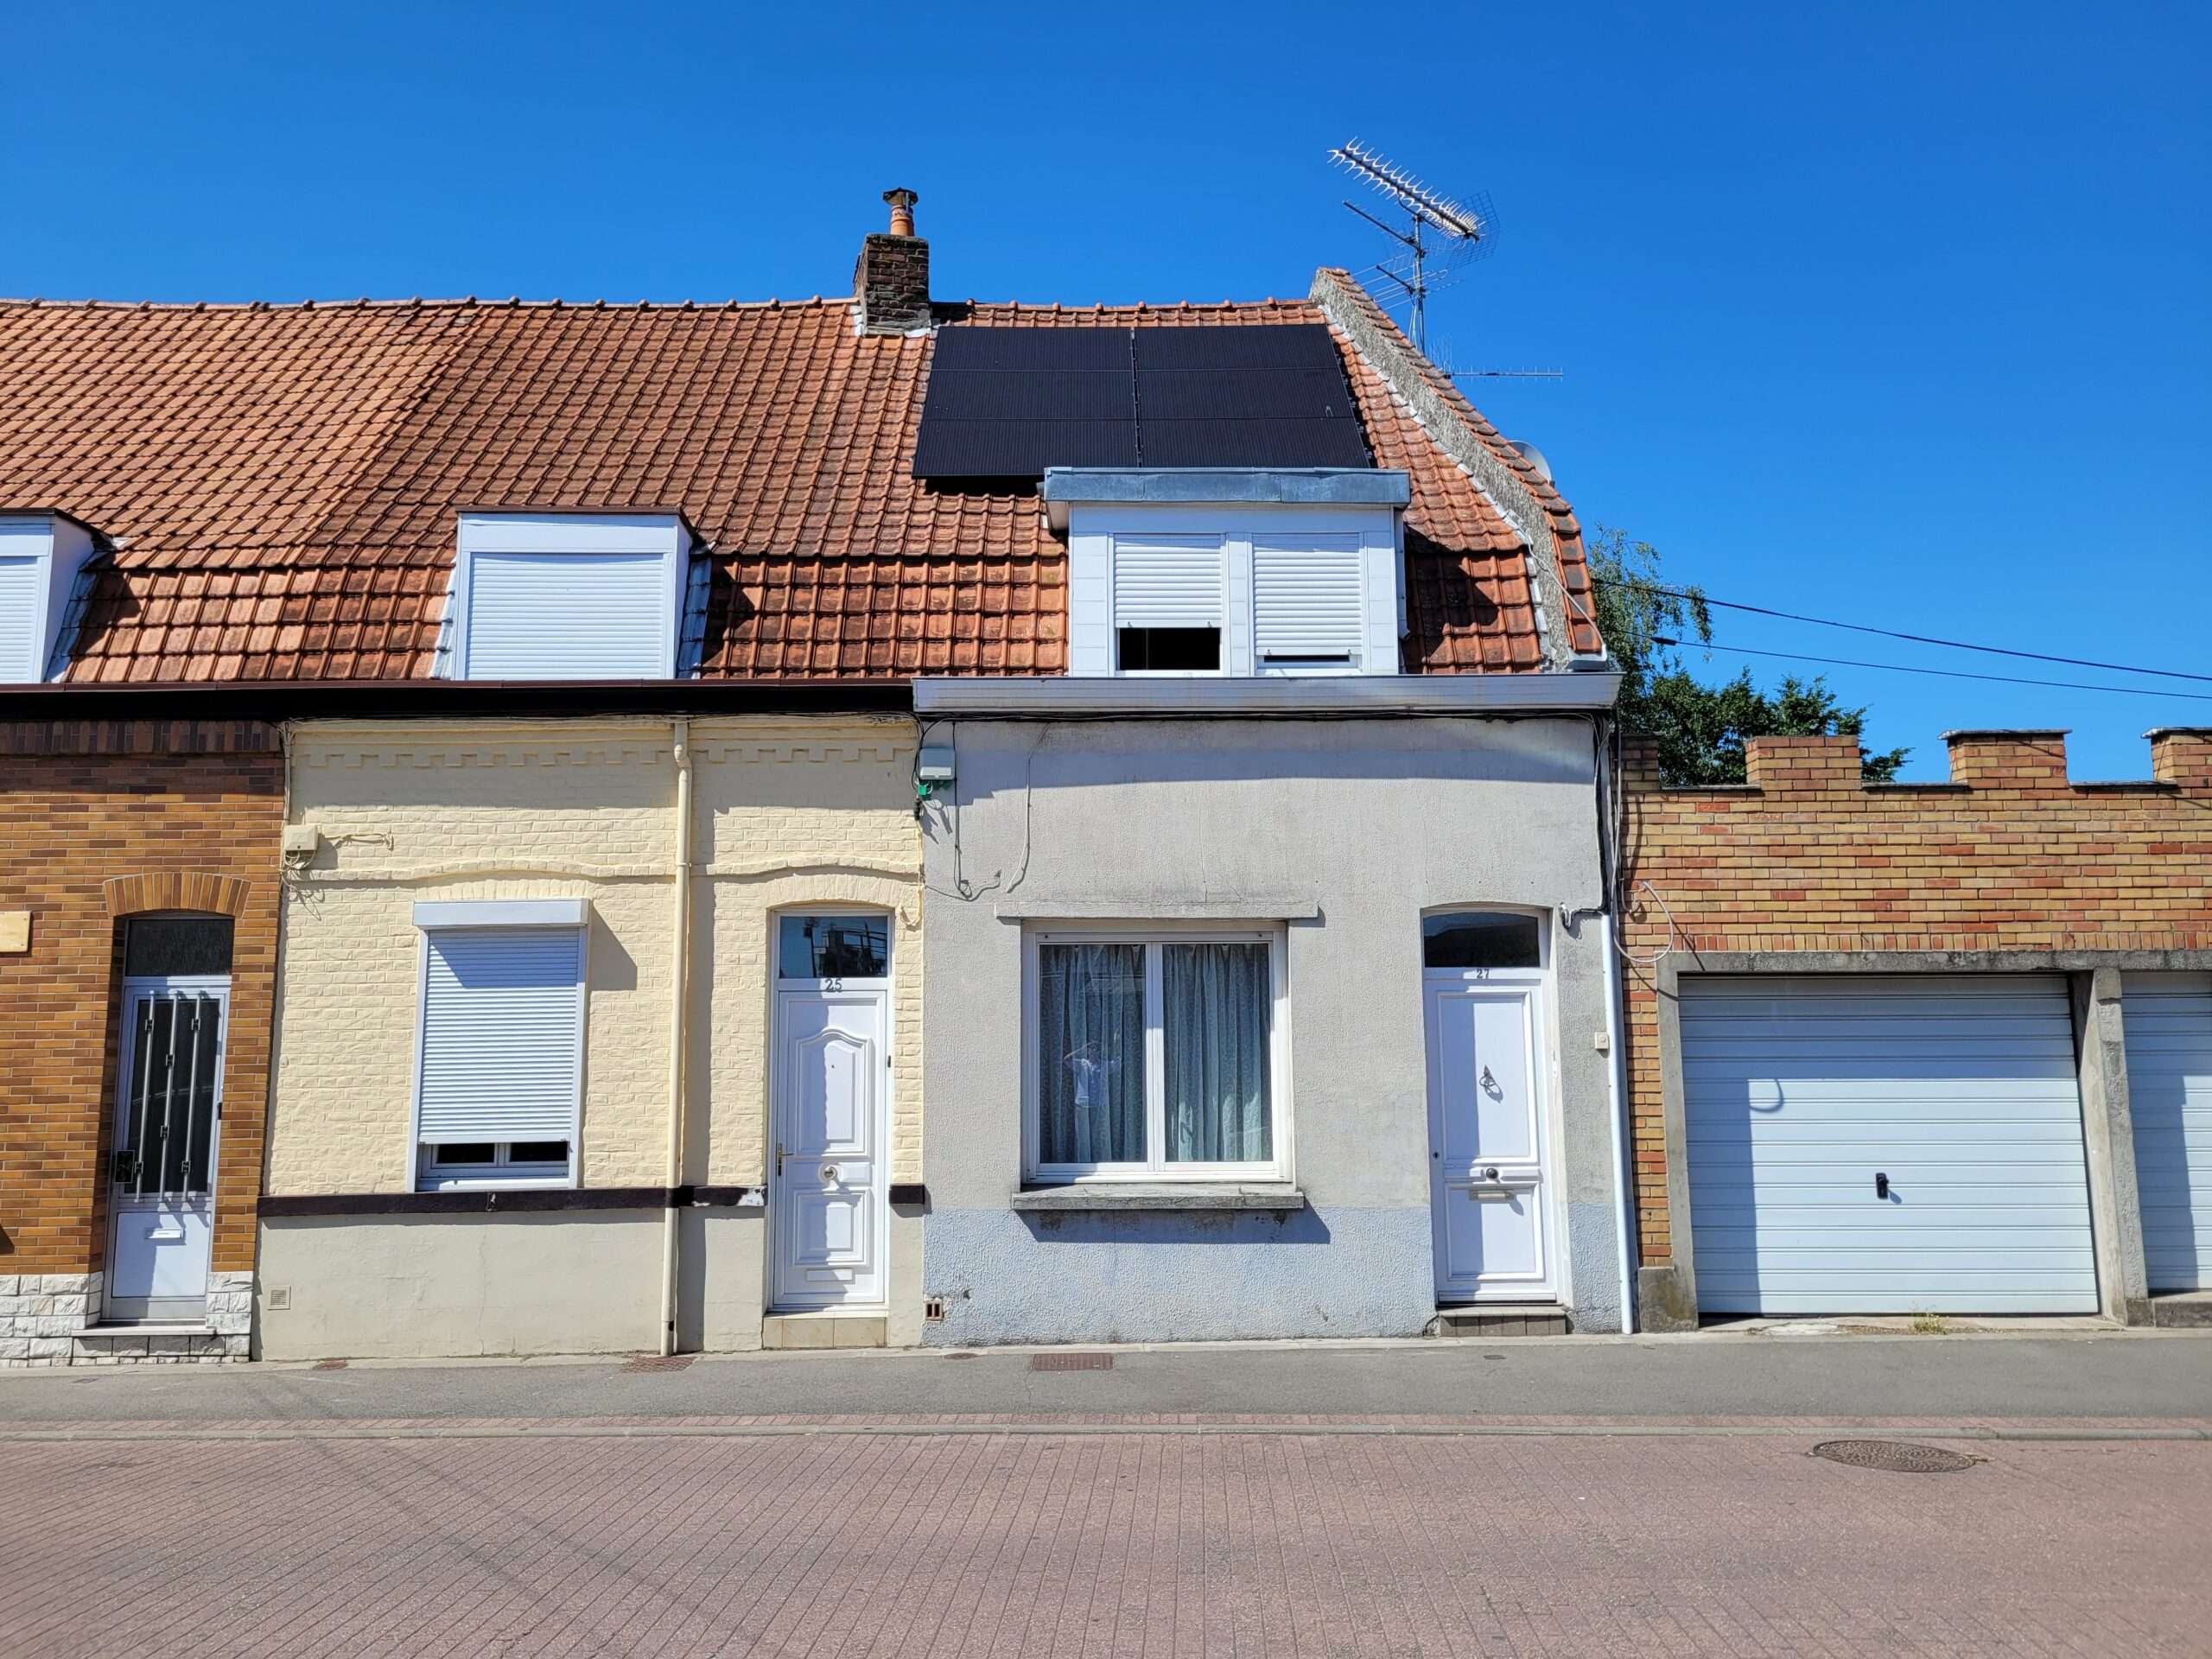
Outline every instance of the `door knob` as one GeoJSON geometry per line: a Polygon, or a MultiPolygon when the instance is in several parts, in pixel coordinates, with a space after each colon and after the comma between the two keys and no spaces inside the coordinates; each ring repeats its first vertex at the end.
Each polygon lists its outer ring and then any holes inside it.
{"type": "Polygon", "coordinates": [[[839,1175],[838,1166],[834,1164],[823,1164],[821,1168],[821,1179],[825,1184],[834,1184],[838,1180],[839,1175]]]}
{"type": "Polygon", "coordinates": [[[1874,1179],[1876,1197],[1885,1200],[1889,1196],[1890,1182],[1886,1173],[1877,1172],[1874,1179]]]}
{"type": "Polygon", "coordinates": [[[1485,1180],[1491,1183],[1498,1183],[1500,1173],[1497,1166],[1492,1166],[1484,1167],[1483,1173],[1485,1180]]]}

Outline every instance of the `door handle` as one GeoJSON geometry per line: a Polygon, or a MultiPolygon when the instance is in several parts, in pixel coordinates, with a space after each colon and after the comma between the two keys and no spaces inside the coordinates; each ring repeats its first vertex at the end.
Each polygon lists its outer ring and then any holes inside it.
{"type": "Polygon", "coordinates": [[[1886,1199],[1890,1193],[1890,1181],[1885,1173],[1878,1172],[1874,1176],[1875,1194],[1878,1199],[1886,1199]]]}
{"type": "Polygon", "coordinates": [[[1480,1075],[1479,1084],[1484,1090],[1494,1093],[1497,1091],[1497,1088],[1490,1069],[1484,1065],[1480,1075]]]}
{"type": "Polygon", "coordinates": [[[1500,1172],[1497,1166],[1484,1166],[1483,1176],[1485,1181],[1494,1184],[1499,1184],[1500,1172]]]}

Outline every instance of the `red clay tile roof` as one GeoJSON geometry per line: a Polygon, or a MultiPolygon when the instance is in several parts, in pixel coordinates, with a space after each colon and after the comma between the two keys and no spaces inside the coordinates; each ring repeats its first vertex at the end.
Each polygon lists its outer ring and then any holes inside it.
{"type": "MultiPolygon", "coordinates": [[[[715,550],[703,673],[728,677],[1058,672],[1065,667],[1065,544],[1046,528],[1034,495],[944,490],[910,475],[931,341],[855,335],[847,301],[698,308],[407,302],[283,307],[169,307],[0,302],[0,505],[67,510],[114,538],[82,619],[67,678],[78,682],[409,677],[429,674],[461,509],[660,506],[680,509],[715,550]]],[[[1446,672],[1540,667],[1537,625],[1518,536],[1349,345],[1346,363],[1378,464],[1410,471],[1408,669],[1446,672]]],[[[1059,327],[1326,321],[1311,301],[1079,309],[1007,304],[939,307],[940,321],[1059,327]]],[[[1454,409],[1553,511],[1569,592],[1588,592],[1572,514],[1440,377],[1454,409]]],[[[1575,648],[1594,648],[1595,631],[1577,621],[1575,648]]]]}

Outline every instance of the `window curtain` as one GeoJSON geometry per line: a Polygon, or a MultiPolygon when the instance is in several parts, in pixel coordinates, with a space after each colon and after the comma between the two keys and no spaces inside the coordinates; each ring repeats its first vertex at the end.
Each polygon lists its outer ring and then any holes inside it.
{"type": "Polygon", "coordinates": [[[1039,950],[1039,1160],[1046,1165],[1141,1162],[1145,1160],[1145,1089],[1144,947],[1140,944],[1044,944],[1039,950]]]}
{"type": "Polygon", "coordinates": [[[1268,946],[1257,944],[1206,943],[1168,945],[1163,950],[1163,1011],[1166,1058],[1167,1160],[1185,1162],[1262,1161],[1271,1158],[1268,1019],[1271,998],[1268,946]]]}

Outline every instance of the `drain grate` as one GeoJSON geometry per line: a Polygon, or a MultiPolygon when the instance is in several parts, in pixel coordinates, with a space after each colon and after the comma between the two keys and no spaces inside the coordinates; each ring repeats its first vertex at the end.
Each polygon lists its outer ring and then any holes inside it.
{"type": "Polygon", "coordinates": [[[1974,1467],[1976,1458],[1942,1447],[1914,1443],[1873,1440],[1843,1440],[1822,1442],[1812,1448],[1812,1455],[1846,1465],[1894,1472],[1914,1473],[1956,1472],[1974,1467]]]}
{"type": "Polygon", "coordinates": [[[1094,1352],[1036,1353],[1031,1357],[1029,1369],[1034,1371],[1110,1370],[1113,1366],[1113,1357],[1108,1353],[1094,1352]]]}
{"type": "Polygon", "coordinates": [[[624,1372],[639,1373],[681,1371],[692,1364],[696,1356],[689,1354],[669,1356],[640,1356],[629,1360],[620,1368],[624,1372]]]}

